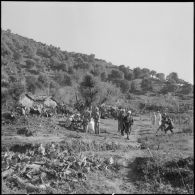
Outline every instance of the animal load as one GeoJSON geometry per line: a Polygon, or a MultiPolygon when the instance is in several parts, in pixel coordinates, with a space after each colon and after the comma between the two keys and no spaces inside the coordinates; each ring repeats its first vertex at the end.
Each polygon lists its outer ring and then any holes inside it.
{"type": "Polygon", "coordinates": [[[70,116],[69,116],[64,123],[64,126],[67,128],[74,129],[72,130],[77,130],[81,128],[82,128],[83,121],[80,114],[74,114],[70,116]]]}

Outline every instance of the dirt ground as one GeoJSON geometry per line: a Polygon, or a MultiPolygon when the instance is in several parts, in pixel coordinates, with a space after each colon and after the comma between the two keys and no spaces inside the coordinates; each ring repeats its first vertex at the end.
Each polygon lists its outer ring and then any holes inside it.
{"type": "Polygon", "coordinates": [[[167,136],[160,132],[158,136],[155,136],[156,127],[151,126],[148,116],[136,117],[130,137],[130,140],[127,140],[126,135],[122,137],[118,131],[117,133],[117,120],[105,119],[101,121],[100,128],[101,132],[99,136],[92,133],[87,134],[79,131],[71,131],[59,125],[59,121],[65,119],[56,117],[50,118],[45,118],[31,117],[26,121],[22,119],[13,125],[2,126],[1,136],[2,146],[11,146],[15,144],[38,143],[47,144],[45,143],[55,142],[62,143],[69,142],[73,140],[86,142],[87,143],[95,141],[100,145],[107,144],[114,144],[117,146],[115,149],[86,151],[82,153],[94,153],[102,157],[112,157],[119,168],[118,174],[114,173],[90,172],[87,178],[89,193],[134,193],[138,192],[133,183],[132,167],[128,165],[137,157],[150,156],[150,154],[173,157],[177,157],[182,155],[185,156],[193,155],[193,136],[188,134],[184,135],[181,133],[179,129],[175,129],[175,134],[171,135],[169,132],[167,136]],[[21,135],[17,135],[17,129],[23,126],[25,126],[34,132],[34,136],[27,137],[21,135]],[[151,154],[147,148],[142,148],[139,140],[143,138],[150,140],[155,140],[151,148],[151,154]],[[163,139],[165,143],[161,143],[163,139]]]}

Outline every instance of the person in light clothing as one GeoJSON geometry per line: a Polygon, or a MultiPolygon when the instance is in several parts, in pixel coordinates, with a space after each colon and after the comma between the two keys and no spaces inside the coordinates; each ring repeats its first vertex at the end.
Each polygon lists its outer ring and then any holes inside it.
{"type": "Polygon", "coordinates": [[[157,121],[157,117],[154,111],[151,117],[151,122],[153,126],[155,126],[157,121]]]}
{"type": "Polygon", "coordinates": [[[162,125],[161,124],[162,117],[160,112],[159,111],[157,112],[156,121],[158,126],[162,125]]]}
{"type": "Polygon", "coordinates": [[[86,132],[87,134],[88,130],[88,125],[91,120],[91,113],[89,109],[90,108],[87,108],[84,113],[83,116],[83,128],[84,132],[86,132]]]}
{"type": "Polygon", "coordinates": [[[95,134],[100,134],[100,129],[99,125],[100,121],[100,116],[99,109],[97,106],[95,109],[94,115],[93,119],[94,117],[95,127],[95,134]]]}

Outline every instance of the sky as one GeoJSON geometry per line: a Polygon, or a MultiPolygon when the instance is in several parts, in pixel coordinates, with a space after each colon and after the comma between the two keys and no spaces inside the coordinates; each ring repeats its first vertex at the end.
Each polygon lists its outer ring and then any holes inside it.
{"type": "Polygon", "coordinates": [[[155,2],[139,2],[135,3],[131,2],[41,2],[11,2],[1,1],[1,28],[4,30],[10,29],[12,32],[35,40],[41,42],[59,47],[63,50],[70,52],[75,52],[89,54],[95,54],[96,58],[102,59],[117,65],[123,65],[128,66],[132,69],[136,67],[147,68],[166,75],[172,72],[177,72],[179,77],[193,84],[193,56],[194,28],[193,23],[194,15],[193,2],[155,2]]]}

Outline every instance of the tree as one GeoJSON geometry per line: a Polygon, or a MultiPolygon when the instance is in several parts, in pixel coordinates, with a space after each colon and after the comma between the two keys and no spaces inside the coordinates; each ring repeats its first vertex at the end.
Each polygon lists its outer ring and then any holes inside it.
{"type": "Polygon", "coordinates": [[[72,81],[71,76],[65,73],[64,76],[64,82],[63,83],[67,86],[71,86],[72,85],[72,81]]]}
{"type": "Polygon", "coordinates": [[[36,85],[37,81],[35,77],[33,76],[30,76],[26,77],[26,87],[27,91],[33,93],[34,94],[36,90],[37,86],[36,85]]]}
{"type": "Polygon", "coordinates": [[[90,71],[94,76],[99,76],[101,72],[100,67],[96,66],[90,71]]]}
{"type": "Polygon", "coordinates": [[[26,65],[30,68],[34,66],[36,62],[35,61],[31,59],[27,59],[26,61],[26,65]]]}
{"type": "Polygon", "coordinates": [[[126,74],[125,77],[126,80],[130,81],[134,79],[134,76],[132,72],[130,72],[126,74]]]}
{"type": "Polygon", "coordinates": [[[181,88],[181,89],[180,93],[184,94],[188,94],[191,93],[193,88],[191,84],[189,83],[185,83],[181,88]]]}
{"type": "Polygon", "coordinates": [[[25,89],[24,85],[19,82],[15,82],[17,83],[12,83],[11,86],[10,84],[9,93],[14,101],[18,101],[20,96],[25,90],[25,89]]]}
{"type": "Polygon", "coordinates": [[[136,79],[141,78],[142,74],[142,70],[138,67],[137,67],[133,69],[134,78],[136,79]]]}
{"type": "Polygon", "coordinates": [[[99,93],[97,103],[98,105],[102,105],[104,103],[111,103],[111,104],[115,102],[117,100],[121,93],[119,88],[112,84],[113,83],[104,82],[100,82],[98,83],[99,89],[99,93]]]}
{"type": "Polygon", "coordinates": [[[169,92],[175,92],[175,91],[178,87],[176,81],[172,79],[169,79],[166,83],[164,87],[161,89],[161,93],[165,94],[169,92]]]}
{"type": "Polygon", "coordinates": [[[93,104],[92,103],[96,101],[99,91],[98,84],[97,86],[97,81],[95,79],[91,74],[88,74],[84,76],[83,79],[79,85],[79,91],[85,103],[85,106],[89,107],[93,104]]]}
{"type": "Polygon", "coordinates": [[[105,82],[107,80],[107,76],[106,72],[102,72],[100,75],[101,79],[101,81],[105,82]]]}
{"type": "Polygon", "coordinates": [[[143,73],[142,77],[147,78],[151,77],[150,76],[150,70],[146,68],[143,68],[142,71],[142,75],[143,73]]]}
{"type": "Polygon", "coordinates": [[[176,72],[174,72],[170,73],[168,76],[167,74],[166,80],[168,81],[169,80],[173,80],[177,83],[179,80],[178,76],[176,72]]]}
{"type": "Polygon", "coordinates": [[[131,80],[133,79],[133,74],[134,73],[130,72],[129,68],[124,66],[125,65],[120,65],[119,68],[120,71],[124,73],[124,77],[125,79],[130,81],[131,80]]]}
{"type": "Polygon", "coordinates": [[[130,87],[129,82],[126,80],[120,80],[119,82],[119,86],[122,92],[123,93],[127,93],[129,91],[130,87]]]}
{"type": "Polygon", "coordinates": [[[143,79],[141,83],[141,87],[143,90],[144,91],[149,91],[153,89],[152,87],[152,83],[151,79],[145,78],[147,79],[143,79]]]}
{"type": "Polygon", "coordinates": [[[68,68],[68,72],[69,74],[73,74],[74,72],[74,70],[72,66],[69,66],[68,68]]]}
{"type": "Polygon", "coordinates": [[[132,93],[137,91],[137,86],[135,82],[133,81],[132,80],[130,87],[130,92],[132,92],[132,93]]]}
{"type": "Polygon", "coordinates": [[[56,72],[55,75],[54,79],[59,85],[64,86],[71,86],[72,84],[72,80],[69,74],[62,72],[56,72]]]}
{"type": "Polygon", "coordinates": [[[37,79],[37,83],[38,82],[45,88],[49,87],[49,78],[44,74],[40,74],[37,79]]]}
{"type": "Polygon", "coordinates": [[[60,85],[56,82],[52,80],[51,81],[49,87],[49,95],[54,96],[55,96],[55,95],[60,87],[60,85]]]}
{"type": "Polygon", "coordinates": [[[123,79],[124,77],[124,73],[118,70],[112,70],[110,74],[109,73],[108,77],[109,80],[118,79],[123,79]]]}
{"type": "Polygon", "coordinates": [[[165,79],[165,74],[163,73],[157,73],[156,76],[159,80],[164,81],[165,79]]]}
{"type": "Polygon", "coordinates": [[[156,75],[156,71],[152,70],[150,73],[152,77],[156,75]]]}

